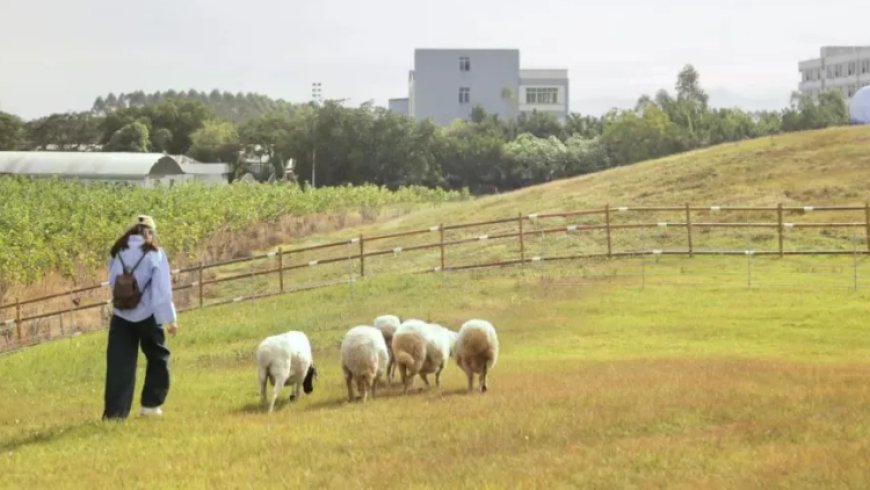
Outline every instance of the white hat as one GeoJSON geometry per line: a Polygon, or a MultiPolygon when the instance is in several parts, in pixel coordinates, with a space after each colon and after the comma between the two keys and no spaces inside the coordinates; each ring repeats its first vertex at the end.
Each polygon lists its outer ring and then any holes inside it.
{"type": "Polygon", "coordinates": [[[134,225],[143,225],[148,227],[155,231],[156,231],[156,224],[154,220],[151,216],[145,215],[139,215],[136,219],[134,225]]]}

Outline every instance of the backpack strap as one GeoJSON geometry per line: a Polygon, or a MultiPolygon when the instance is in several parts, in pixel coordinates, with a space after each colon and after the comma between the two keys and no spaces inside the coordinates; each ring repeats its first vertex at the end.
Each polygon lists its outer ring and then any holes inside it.
{"type": "Polygon", "coordinates": [[[120,262],[121,263],[123,272],[127,273],[128,271],[126,264],[125,264],[121,255],[121,252],[119,251],[116,256],[120,262]]]}
{"type": "MultiPolygon", "coordinates": [[[[143,253],[139,260],[138,260],[134,266],[130,271],[131,273],[136,270],[136,269],[140,264],[145,257],[149,252],[149,250],[147,250],[143,252],[143,253]]],[[[122,260],[122,264],[123,266],[123,262],[122,260]]],[[[120,258],[120,253],[119,256],[120,258]]]]}

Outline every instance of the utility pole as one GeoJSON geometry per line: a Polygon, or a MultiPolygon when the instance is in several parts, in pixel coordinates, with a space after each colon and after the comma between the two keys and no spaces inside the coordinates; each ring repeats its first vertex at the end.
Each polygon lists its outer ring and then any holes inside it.
{"type": "Polygon", "coordinates": [[[316,139],[317,121],[319,112],[319,108],[322,101],[322,86],[321,82],[312,82],[312,100],[314,104],[314,116],[312,122],[313,127],[312,130],[312,158],[311,181],[312,188],[316,188],[316,139]]]}

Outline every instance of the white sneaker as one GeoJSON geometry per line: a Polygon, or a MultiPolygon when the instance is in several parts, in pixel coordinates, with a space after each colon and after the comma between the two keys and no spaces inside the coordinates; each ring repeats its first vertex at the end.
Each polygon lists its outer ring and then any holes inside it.
{"type": "Polygon", "coordinates": [[[140,411],[140,417],[159,417],[163,415],[162,409],[158,406],[159,407],[148,408],[150,407],[142,407],[140,411]]]}

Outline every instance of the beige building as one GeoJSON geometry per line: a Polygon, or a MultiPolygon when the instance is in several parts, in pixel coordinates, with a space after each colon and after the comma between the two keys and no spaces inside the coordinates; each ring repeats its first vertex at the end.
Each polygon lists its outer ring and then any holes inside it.
{"type": "Polygon", "coordinates": [[[849,99],[863,87],[870,86],[870,46],[852,46],[848,47],[821,47],[820,58],[812,59],[799,62],[801,77],[799,88],[800,93],[817,97],[821,92],[833,89],[841,90],[845,97],[849,99]]]}

